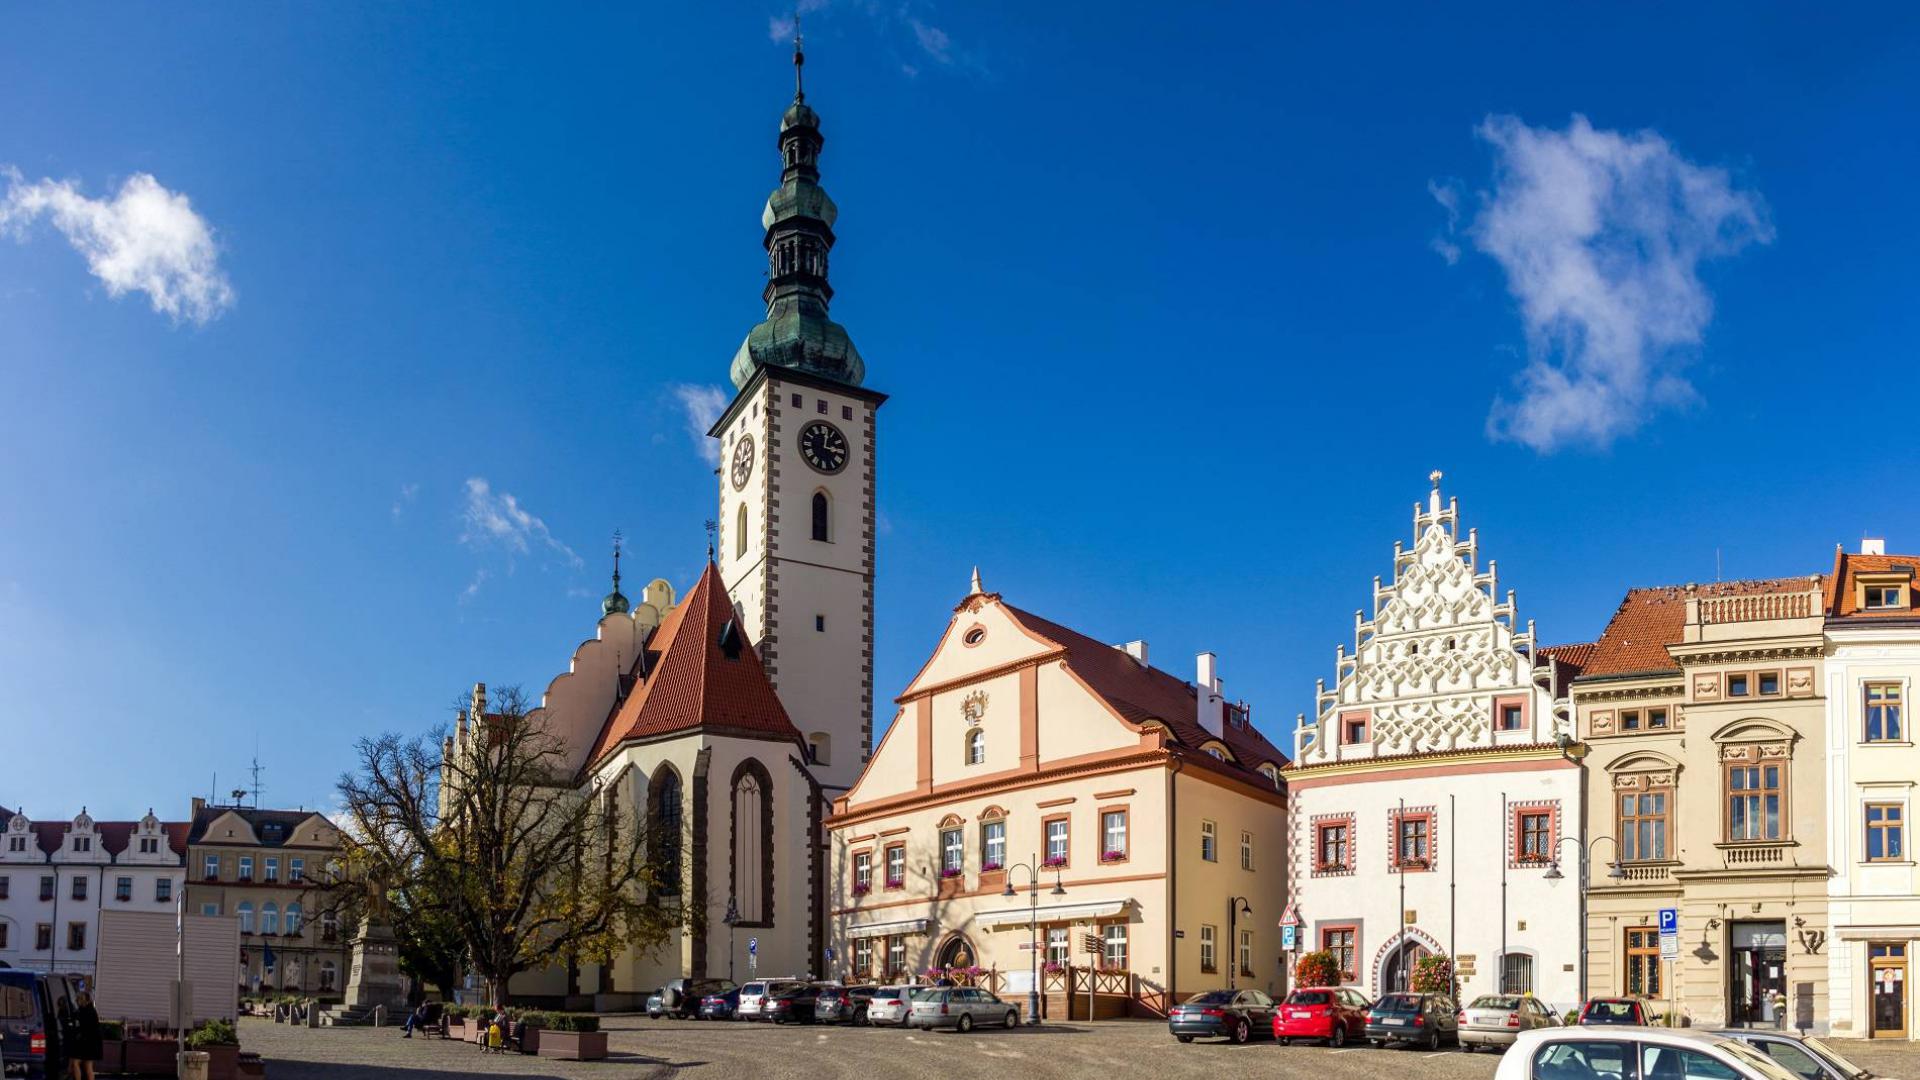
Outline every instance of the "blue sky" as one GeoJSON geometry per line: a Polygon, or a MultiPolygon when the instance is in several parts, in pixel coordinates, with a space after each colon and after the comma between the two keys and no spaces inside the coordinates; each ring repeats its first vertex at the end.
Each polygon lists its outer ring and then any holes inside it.
{"type": "MultiPolygon", "coordinates": [[[[1176,674],[1207,648],[1270,736],[1284,741],[1437,468],[1546,641],[1590,639],[1631,584],[1727,577],[1816,572],[1865,533],[1920,550],[1905,388],[1914,372],[1920,16],[1891,4],[1816,19],[1749,5],[1484,8],[1233,5],[812,3],[806,6],[809,99],[825,120],[824,183],[841,206],[834,301],[882,391],[878,699],[889,700],[932,646],[974,563],[1010,600],[1112,641],[1143,637],[1176,674]]],[[[499,6],[13,8],[0,46],[11,106],[0,115],[0,407],[0,802],[42,815],[181,815],[191,795],[234,786],[257,747],[269,803],[325,805],[359,735],[430,727],[471,681],[543,687],[594,624],[612,530],[627,534],[633,574],[691,584],[716,492],[679,390],[716,384],[760,307],[759,206],[777,178],[773,131],[791,88],[778,5],[711,3],[652,10],[499,6]]]]}

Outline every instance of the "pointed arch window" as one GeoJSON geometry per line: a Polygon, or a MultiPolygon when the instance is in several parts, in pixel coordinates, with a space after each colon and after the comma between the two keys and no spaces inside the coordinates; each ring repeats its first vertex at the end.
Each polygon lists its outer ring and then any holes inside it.
{"type": "Polygon", "coordinates": [[[830,499],[824,491],[817,491],[812,496],[811,511],[812,540],[830,543],[830,499]]]}
{"type": "Polygon", "coordinates": [[[664,766],[652,784],[651,845],[656,888],[661,895],[678,895],[681,889],[682,839],[682,790],[680,778],[669,766],[664,766]]]}
{"type": "Polygon", "coordinates": [[[740,925],[772,925],[773,901],[771,882],[773,871],[772,837],[774,825],[771,801],[772,791],[771,777],[758,761],[749,758],[736,768],[732,782],[731,861],[731,892],[740,925]]]}
{"type": "Polygon", "coordinates": [[[747,551],[748,509],[744,502],[737,508],[735,550],[736,558],[743,558],[747,551]]]}

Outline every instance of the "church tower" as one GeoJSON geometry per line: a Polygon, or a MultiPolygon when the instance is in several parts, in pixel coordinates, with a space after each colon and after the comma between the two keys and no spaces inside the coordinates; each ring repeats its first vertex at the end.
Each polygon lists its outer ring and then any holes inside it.
{"type": "Polygon", "coordinates": [[[733,358],[730,375],[738,394],[708,434],[721,440],[717,562],[742,624],[792,721],[807,739],[816,775],[832,795],[856,781],[872,749],[873,586],[875,542],[875,414],[886,396],[862,387],[864,364],[845,329],[829,317],[828,263],[838,209],[819,184],[820,117],[804,100],[802,43],[795,34],[795,97],[781,119],[778,140],[783,172],[761,215],[767,254],[766,318],[751,330],[733,358]]]}

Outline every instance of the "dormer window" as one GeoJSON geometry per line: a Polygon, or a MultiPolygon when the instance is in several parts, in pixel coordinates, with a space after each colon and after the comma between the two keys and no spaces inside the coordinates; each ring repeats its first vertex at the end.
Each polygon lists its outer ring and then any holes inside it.
{"type": "Polygon", "coordinates": [[[1888,610],[1903,609],[1907,607],[1905,585],[1897,584],[1882,584],[1862,586],[1862,608],[1868,610],[1888,610]]]}

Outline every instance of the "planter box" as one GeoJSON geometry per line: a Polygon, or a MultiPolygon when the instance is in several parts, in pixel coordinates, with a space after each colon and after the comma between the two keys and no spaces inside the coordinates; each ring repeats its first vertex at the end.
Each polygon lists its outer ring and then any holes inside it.
{"type": "Polygon", "coordinates": [[[173,1040],[138,1039],[124,1041],[120,1044],[122,1056],[120,1070],[125,1073],[148,1076],[175,1076],[177,1045],[173,1040]]]}
{"type": "Polygon", "coordinates": [[[101,1045],[102,1055],[96,1066],[96,1073],[117,1073],[122,1071],[123,1055],[123,1040],[111,1039],[103,1039],[101,1045]]]}
{"type": "Polygon", "coordinates": [[[520,1050],[523,1054],[538,1055],[542,1040],[542,1029],[535,1027],[528,1027],[524,1033],[520,1050]]]}
{"type": "Polygon", "coordinates": [[[208,1080],[237,1080],[239,1056],[240,1051],[238,1046],[210,1046],[201,1049],[209,1055],[208,1080]]]}
{"type": "Polygon", "coordinates": [[[539,1056],[564,1060],[605,1060],[608,1050],[608,1033],[603,1031],[582,1033],[551,1030],[543,1030],[539,1042],[539,1056]]]}

